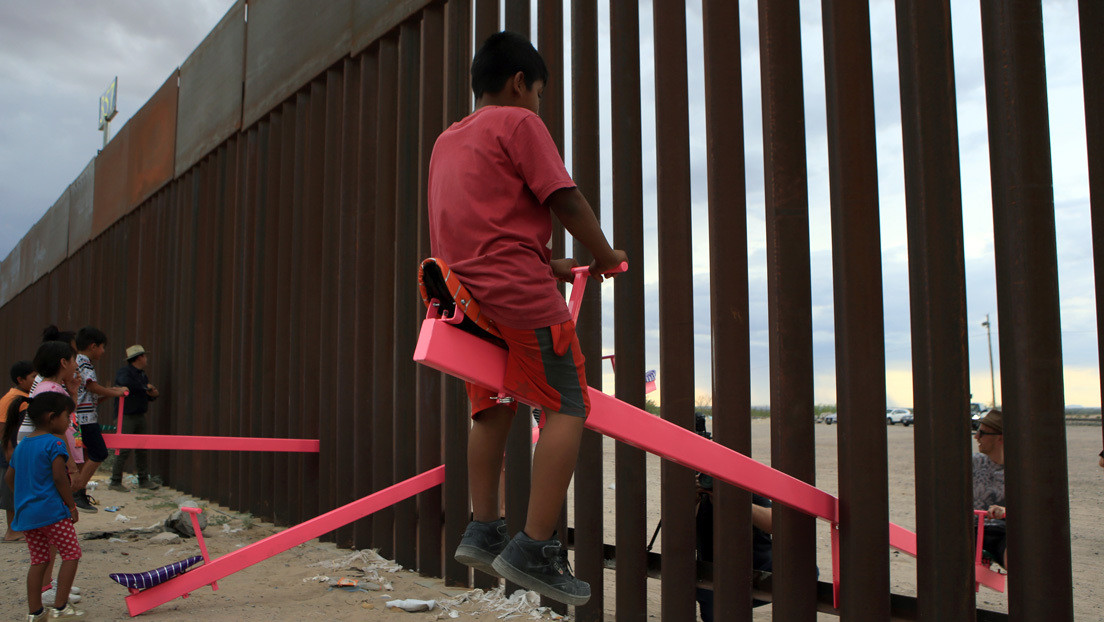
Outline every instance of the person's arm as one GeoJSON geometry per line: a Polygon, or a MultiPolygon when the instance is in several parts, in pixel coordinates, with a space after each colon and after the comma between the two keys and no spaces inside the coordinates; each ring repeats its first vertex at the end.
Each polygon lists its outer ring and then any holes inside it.
{"type": "Polygon", "coordinates": [[[546,204],[570,233],[591,252],[594,258],[591,268],[592,275],[598,276],[616,267],[627,260],[627,255],[624,251],[613,249],[602,231],[591,207],[582,194],[576,187],[555,190],[548,198],[546,204]]]}
{"type": "Polygon", "coordinates": [[[560,259],[553,259],[549,261],[554,275],[558,280],[567,283],[572,283],[574,279],[572,269],[578,266],[578,262],[572,258],[564,258],[560,259]]]}
{"type": "Polygon", "coordinates": [[[103,397],[120,397],[126,394],[126,387],[105,387],[94,381],[89,380],[86,384],[86,390],[96,395],[103,397]]]}
{"type": "Polygon", "coordinates": [[[71,514],[71,521],[75,523],[78,522],[79,515],[72,495],[66,470],[66,456],[58,454],[52,462],[52,475],[55,486],[61,496],[63,501],[70,510],[71,514]]]}
{"type": "Polygon", "coordinates": [[[149,382],[148,376],[144,374],[141,376],[145,383],[144,389],[146,392],[147,397],[149,401],[155,401],[159,395],[159,391],[156,386],[149,382]]]}
{"type": "Polygon", "coordinates": [[[753,504],[752,507],[752,520],[753,526],[767,533],[772,533],[772,508],[753,504]]]}
{"type": "Polygon", "coordinates": [[[77,401],[80,387],[80,378],[75,372],[74,375],[67,379],[62,379],[62,385],[66,390],[74,403],[77,401]]]}
{"type": "Polygon", "coordinates": [[[68,453],[66,457],[66,470],[68,474],[67,482],[71,489],[75,492],[84,488],[87,482],[81,482],[79,475],[80,470],[73,457],[75,454],[75,449],[70,439],[68,433],[59,437],[65,442],[66,448],[68,453]]]}

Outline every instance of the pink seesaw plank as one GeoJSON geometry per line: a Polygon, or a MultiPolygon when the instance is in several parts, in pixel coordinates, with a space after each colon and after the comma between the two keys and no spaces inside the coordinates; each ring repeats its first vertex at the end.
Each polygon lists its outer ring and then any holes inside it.
{"type": "MultiPolygon", "coordinates": [[[[808,484],[698,435],[693,432],[631,406],[599,391],[590,388],[592,410],[586,422],[587,427],[621,441],[754,492],[762,494],[778,502],[830,521],[837,520],[836,498],[808,484]]],[[[506,357],[505,350],[441,321],[426,319],[423,323],[413,360],[438,370],[496,391],[502,391],[506,357]]]]}
{"type": "MultiPolygon", "coordinates": [[[[681,427],[622,402],[591,387],[590,392],[592,409],[586,423],[587,427],[608,436],[745,489],[758,493],[782,504],[827,521],[834,524],[838,522],[838,499],[834,496],[681,427]]],[[[499,347],[440,320],[426,318],[423,322],[414,356],[415,361],[470,382],[502,392],[507,353],[499,347]]],[[[912,556],[917,554],[916,533],[890,522],[889,529],[889,545],[912,556]]],[[[979,582],[998,591],[1003,591],[1003,576],[980,566],[976,574],[979,582]]]]}
{"type": "Polygon", "coordinates": [[[444,465],[438,467],[312,519],[220,557],[164,583],[125,598],[130,616],[135,616],[183,595],[195,590],[361,518],[443,483],[444,479],[444,465]]]}
{"type": "Polygon", "coordinates": [[[102,435],[107,447],[114,449],[200,450],[209,451],[257,451],[318,453],[320,449],[319,439],[293,439],[271,438],[203,436],[121,434],[115,433],[102,435]]]}

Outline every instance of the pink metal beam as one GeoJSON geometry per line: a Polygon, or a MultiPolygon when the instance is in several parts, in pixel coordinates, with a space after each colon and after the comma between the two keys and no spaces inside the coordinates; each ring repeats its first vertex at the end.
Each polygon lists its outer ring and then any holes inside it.
{"type": "Polygon", "coordinates": [[[116,433],[102,435],[107,447],[114,449],[198,450],[211,451],[258,451],[318,453],[320,449],[320,441],[315,439],[294,439],[242,437],[199,436],[121,434],[116,433]]]}
{"type": "Polygon", "coordinates": [[[166,582],[127,597],[127,607],[131,616],[135,616],[248,567],[391,505],[425,491],[444,482],[444,465],[438,467],[312,519],[220,557],[166,582]]]}

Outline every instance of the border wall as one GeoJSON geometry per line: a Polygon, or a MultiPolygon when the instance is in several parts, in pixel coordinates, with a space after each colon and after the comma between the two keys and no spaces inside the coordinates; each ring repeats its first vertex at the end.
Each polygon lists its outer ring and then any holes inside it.
{"type": "MultiPolygon", "coordinates": [[[[240,0],[0,264],[0,361],[30,356],[46,323],[104,328],[115,351],[139,341],[154,353],[162,392],[153,433],[320,438],[317,456],[155,451],[154,467],[172,486],[284,525],[294,524],[442,463],[447,465],[447,485],[328,535],[342,547],[375,547],[407,567],[460,584],[488,585],[450,557],[468,519],[465,465],[466,407],[462,386],[410,362],[422,309],[414,284],[418,260],[428,254],[424,190],[429,153],[437,133],[471,108],[467,72],[474,45],[500,24],[536,36],[554,77],[545,92],[542,115],[560,146],[570,131],[575,179],[597,209],[613,211],[615,246],[643,258],[641,99],[655,98],[657,144],[662,416],[690,428],[694,405],[691,264],[690,192],[685,2],[653,0],[655,93],[641,93],[640,9],[636,2],[610,2],[611,81],[599,84],[597,12],[592,3],[531,2],[482,0],[336,0],[323,3],[240,0]],[[598,93],[612,96],[613,206],[599,206],[598,93]],[[573,125],[565,127],[565,80],[571,80],[573,125]],[[564,34],[571,31],[570,66],[563,66],[564,34]]],[[[864,2],[823,2],[825,67],[802,67],[799,2],[786,0],[759,3],[771,343],[772,465],[809,482],[814,474],[809,232],[801,71],[825,71],[830,162],[838,390],[841,532],[842,612],[847,620],[886,620],[890,610],[884,356],[869,13],[864,2]]],[[[1012,620],[1072,619],[1071,565],[1053,202],[1040,2],[982,2],[1009,484],[1010,544],[1009,610],[1012,620]]],[[[950,10],[947,1],[900,0],[896,3],[907,202],[915,407],[930,416],[916,419],[916,468],[919,619],[966,619],[973,616],[965,286],[950,10]]],[[[746,256],[725,249],[746,246],[739,10],[728,0],[704,0],[712,324],[714,356],[714,439],[743,452],[750,448],[750,376],[746,256]]],[[[604,605],[626,620],[646,619],[648,573],[662,577],[662,619],[694,620],[693,472],[663,464],[663,569],[648,567],[644,453],[616,447],[616,597],[595,582],[592,603],[577,610],[579,620],[601,620],[604,605]]],[[[717,485],[714,580],[718,620],[750,620],[749,494],[717,485]]],[[[775,510],[774,619],[809,620],[817,607],[814,519],[779,507],[775,510]]],[[[614,283],[617,394],[622,401],[644,405],[644,270],[632,270],[614,283]]],[[[1081,14],[1094,238],[1099,244],[1104,173],[1104,52],[1092,26],[1104,22],[1101,4],[1082,1],[1081,14]]],[[[576,572],[599,577],[604,563],[601,478],[577,478],[573,497],[576,572]]],[[[508,515],[522,517],[528,478],[528,430],[520,423],[510,440],[508,515]]],[[[592,292],[583,310],[581,340],[589,361],[601,361],[600,298],[592,292]]],[[[588,431],[578,469],[602,471],[601,439],[588,431]]],[[[591,384],[601,383],[600,365],[590,365],[591,384]]]]}

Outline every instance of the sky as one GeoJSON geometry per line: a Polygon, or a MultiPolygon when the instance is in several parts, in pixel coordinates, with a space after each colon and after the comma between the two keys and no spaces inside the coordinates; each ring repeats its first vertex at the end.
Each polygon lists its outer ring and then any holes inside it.
{"type": "MultiPolygon", "coordinates": [[[[104,140],[96,125],[98,97],[118,75],[118,115],[110,127],[117,132],[197,46],[230,6],[231,0],[58,2],[54,0],[32,3],[0,0],[0,106],[8,113],[0,128],[0,257],[4,257],[94,157],[104,140]]],[[[1100,392],[1077,6],[1073,0],[1043,0],[1052,149],[1066,402],[1070,405],[1100,406],[1100,392]]],[[[988,348],[983,320],[990,314],[997,399],[1000,403],[999,334],[993,252],[993,232],[979,2],[956,0],[951,2],[960,144],[971,388],[976,402],[991,402],[988,348]]],[[[894,1],[870,0],[881,224],[888,406],[912,406],[907,249],[894,1]]],[[[801,2],[811,232],[815,399],[819,404],[836,402],[829,191],[820,2],[801,2]]],[[[744,107],[753,405],[769,404],[769,373],[762,145],[757,14],[754,2],[740,2],[744,107]]],[[[688,0],[687,24],[693,224],[696,240],[693,259],[696,387],[705,402],[711,389],[706,151],[700,1],[688,0]]],[[[655,173],[654,100],[650,3],[640,3],[646,257],[633,259],[631,268],[645,271],[647,368],[659,368],[655,173]]],[[[591,199],[602,206],[604,228],[611,233],[610,104],[605,98],[600,105],[602,196],[591,199]]],[[[608,2],[599,2],[600,70],[603,84],[609,77],[608,2]]],[[[612,285],[607,285],[604,348],[613,354],[612,285]]],[[[604,389],[613,389],[613,378],[607,365],[604,389]]],[[[570,35],[565,34],[565,55],[570,66],[570,35]]],[[[570,131],[565,158],[571,167],[570,131]]]]}

